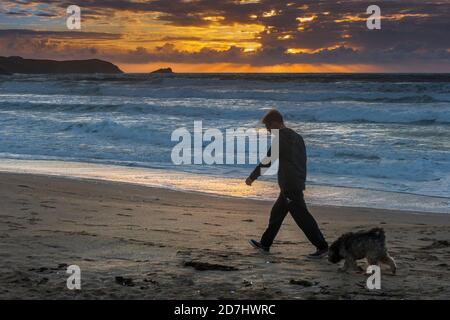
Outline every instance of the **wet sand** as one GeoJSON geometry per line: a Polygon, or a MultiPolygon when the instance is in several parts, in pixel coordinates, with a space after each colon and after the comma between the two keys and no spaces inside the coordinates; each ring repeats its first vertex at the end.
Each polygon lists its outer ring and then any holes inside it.
{"type": "MultiPolygon", "coordinates": [[[[220,197],[103,181],[83,180],[24,174],[0,173],[0,299],[450,299],[450,216],[445,214],[417,213],[373,209],[315,206],[310,207],[329,243],[345,232],[380,226],[386,230],[388,248],[398,264],[398,275],[391,275],[387,267],[382,267],[382,290],[368,290],[365,286],[367,276],[363,274],[338,272],[339,265],[330,264],[326,260],[310,261],[304,256],[314,250],[291,218],[287,218],[269,255],[260,254],[247,244],[249,238],[259,238],[267,223],[271,202],[220,197]],[[81,290],[68,290],[66,286],[66,269],[68,265],[78,265],[81,269],[81,290]]],[[[359,261],[362,267],[366,267],[366,261],[359,261]]]]}

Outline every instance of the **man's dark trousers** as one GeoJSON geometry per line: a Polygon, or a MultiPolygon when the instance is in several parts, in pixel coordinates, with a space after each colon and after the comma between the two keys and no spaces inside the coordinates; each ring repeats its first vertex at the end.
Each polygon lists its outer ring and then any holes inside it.
{"type": "Polygon", "coordinates": [[[271,211],[269,224],[261,239],[261,244],[265,247],[270,247],[272,244],[288,212],[290,212],[293,218],[309,240],[319,250],[328,248],[328,245],[315,220],[308,210],[304,198],[303,191],[297,188],[293,188],[290,190],[282,190],[271,211]]]}

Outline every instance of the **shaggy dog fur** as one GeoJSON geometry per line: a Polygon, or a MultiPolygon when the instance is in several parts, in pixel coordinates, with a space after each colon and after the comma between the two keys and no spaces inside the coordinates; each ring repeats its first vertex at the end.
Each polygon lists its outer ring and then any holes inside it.
{"type": "Polygon", "coordinates": [[[345,259],[344,268],[341,270],[346,271],[350,269],[355,270],[360,270],[357,265],[356,261],[360,259],[367,258],[369,265],[377,265],[381,262],[389,265],[393,274],[395,274],[397,267],[394,260],[390,257],[386,247],[385,238],[385,231],[381,228],[374,228],[368,231],[351,232],[344,234],[335,241],[330,247],[328,257],[329,261],[333,263],[337,263],[343,259],[345,259]]]}

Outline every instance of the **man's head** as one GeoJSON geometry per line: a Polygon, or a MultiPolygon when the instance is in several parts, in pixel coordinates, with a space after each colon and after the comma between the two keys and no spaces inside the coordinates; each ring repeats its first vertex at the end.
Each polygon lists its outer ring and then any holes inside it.
{"type": "Polygon", "coordinates": [[[278,110],[274,109],[269,110],[267,113],[264,117],[263,116],[262,123],[266,126],[267,130],[271,131],[273,129],[280,129],[285,127],[283,117],[281,113],[278,110]]]}

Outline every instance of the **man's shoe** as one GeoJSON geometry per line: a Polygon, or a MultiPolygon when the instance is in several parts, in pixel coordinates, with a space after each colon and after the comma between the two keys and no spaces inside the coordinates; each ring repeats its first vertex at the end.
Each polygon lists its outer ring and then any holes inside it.
{"type": "Polygon", "coordinates": [[[313,253],[308,255],[307,257],[310,259],[320,259],[327,256],[328,254],[328,248],[326,249],[317,249],[316,252],[313,253]]]}
{"type": "Polygon", "coordinates": [[[270,248],[268,247],[263,246],[261,243],[255,240],[251,239],[250,241],[249,239],[249,244],[255,248],[256,249],[260,250],[264,253],[269,253],[270,248]]]}

